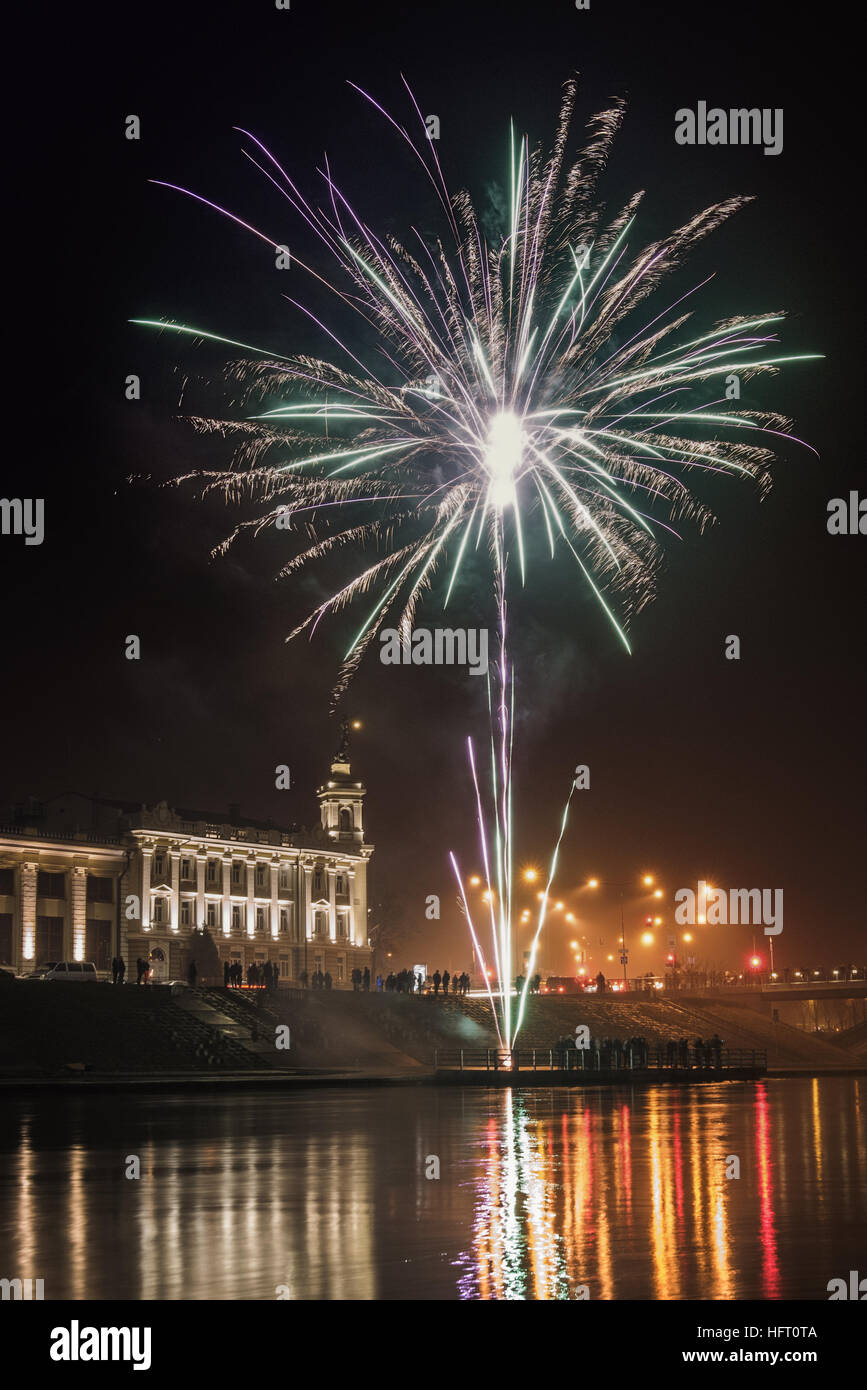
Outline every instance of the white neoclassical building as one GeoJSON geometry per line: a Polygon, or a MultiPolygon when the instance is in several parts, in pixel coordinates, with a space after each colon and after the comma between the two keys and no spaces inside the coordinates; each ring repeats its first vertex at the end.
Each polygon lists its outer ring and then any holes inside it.
{"type": "Polygon", "coordinates": [[[217,945],[220,961],[277,965],[281,981],[295,981],[318,970],[330,973],[335,987],[349,985],[352,969],[371,965],[367,923],[367,866],[374,847],[365,842],[363,816],[365,788],[352,774],[345,742],[331,763],[329,780],[317,789],[321,824],[312,831],[244,819],[235,806],[224,817],[176,809],[163,802],[150,807],[70,794],[24,808],[0,832],[0,965],[25,973],[51,960],[92,960],[99,970],[108,970],[113,956],[121,953],[134,980],[136,959],[148,959],[154,980],[180,979],[186,968],[188,938],[195,929],[206,928],[217,945]]]}

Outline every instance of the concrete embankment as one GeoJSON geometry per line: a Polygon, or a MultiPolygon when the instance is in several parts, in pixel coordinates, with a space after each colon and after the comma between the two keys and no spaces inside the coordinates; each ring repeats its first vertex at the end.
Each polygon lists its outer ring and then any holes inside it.
{"type": "MultiPolygon", "coordinates": [[[[282,990],[275,993],[198,989],[173,994],[167,987],[51,984],[6,978],[0,987],[0,1083],[62,1087],[272,1084],[323,1085],[429,1082],[437,1050],[496,1047],[488,1001],[472,998],[282,990]]],[[[720,1036],[727,1048],[765,1051],[769,1075],[864,1074],[866,1061],[859,1048],[847,1049],[747,1010],[713,1001],[551,996],[530,998],[521,1034],[521,1050],[550,1047],[584,1023],[595,1037],[645,1037],[650,1047],[663,1047],[670,1039],[720,1036]]]]}

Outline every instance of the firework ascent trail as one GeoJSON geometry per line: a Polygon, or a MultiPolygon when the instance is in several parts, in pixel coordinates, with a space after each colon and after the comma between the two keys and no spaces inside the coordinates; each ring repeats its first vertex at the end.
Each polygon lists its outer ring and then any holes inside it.
{"type": "MultiPolygon", "coordinates": [[[[292,255],[292,264],[375,331],[379,373],[312,310],[286,296],[327,337],[338,359],[282,355],[188,325],[146,318],[132,322],[245,350],[228,372],[242,388],[243,419],[192,418],[193,427],[238,441],[231,467],[194,474],[204,493],[220,488],[229,500],[258,502],[257,515],[240,522],[218,548],[221,553],[242,533],[302,523],[311,541],[279,571],[285,577],[348,546],[377,552],[290,633],[288,641],[369,592],[373,602],[347,648],[334,694],[337,701],[386,619],[394,614],[402,640],[409,642],[418,601],[441,575],[447,608],[468,550],[488,555],[496,605],[500,655],[487,689],[491,722],[491,809],[485,811],[472,742],[468,745],[489,903],[494,991],[454,855],[460,900],[483,970],[502,1046],[511,1048],[520,1027],[574,785],[566,804],[533,939],[530,967],[513,1019],[513,794],[514,674],[507,659],[507,569],[525,584],[535,534],[551,558],[563,547],[628,652],[627,623],[652,595],[662,539],[685,520],[703,529],[713,516],[687,485],[694,474],[721,473],[754,479],[763,492],[769,485],[770,439],[792,439],[789,422],[773,412],[733,409],[730,386],[814,355],[774,356],[781,313],[730,317],[703,332],[686,331],[695,284],[633,326],[639,310],[696,243],[749,200],[735,196],[703,210],[663,239],[630,253],[641,193],[607,221],[595,193],[625,111],[620,100],[591,120],[584,146],[571,164],[565,159],[577,83],[567,84],[552,149],[547,155],[510,133],[508,220],[495,236],[486,233],[466,191],[451,196],[417,101],[404,81],[419,133],[417,141],[370,95],[356,88],[403,141],[432,186],[445,223],[444,238],[412,229],[408,244],[376,234],[341,192],[324,160],[321,206],[310,203],[272,153],[246,130],[244,153],[328,251],[334,270],[328,275],[292,255]]],[[[230,219],[279,253],[286,243],[189,189],[163,183],[230,219]]]]}

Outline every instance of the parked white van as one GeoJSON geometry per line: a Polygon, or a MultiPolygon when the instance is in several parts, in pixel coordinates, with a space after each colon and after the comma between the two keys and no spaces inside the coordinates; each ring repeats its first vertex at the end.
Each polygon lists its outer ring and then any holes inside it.
{"type": "Polygon", "coordinates": [[[93,963],[66,961],[55,964],[42,978],[47,981],[86,982],[98,982],[96,967],[93,963]]]}

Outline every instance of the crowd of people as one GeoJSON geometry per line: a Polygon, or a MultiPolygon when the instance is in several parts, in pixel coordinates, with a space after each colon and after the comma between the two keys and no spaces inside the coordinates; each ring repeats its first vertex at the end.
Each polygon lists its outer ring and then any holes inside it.
{"type": "MultiPolygon", "coordinates": [[[[571,1069],[579,1065],[578,1055],[583,1053],[584,1057],[580,1065],[596,1070],[621,1069],[647,1069],[650,1064],[650,1045],[644,1036],[635,1036],[625,1040],[617,1038],[591,1038],[586,1048],[580,1047],[574,1037],[562,1037],[557,1040],[556,1049],[561,1067],[571,1069]]],[[[686,1038],[668,1040],[667,1044],[655,1048],[655,1065],[688,1069],[692,1067],[721,1067],[724,1041],[715,1033],[710,1039],[695,1038],[692,1043],[686,1038]]]]}
{"type": "MultiPolygon", "coordinates": [[[[389,972],[386,977],[380,972],[373,978],[368,967],[361,968],[355,967],[350,976],[353,992],[370,992],[372,984],[377,992],[390,992],[420,995],[424,994],[457,996],[467,994],[470,987],[470,976],[465,972],[460,974],[437,970],[428,977],[421,972],[405,969],[398,972],[389,972]]],[[[299,980],[302,988],[324,989],[329,990],[334,986],[330,972],[317,969],[311,975],[305,970],[300,973],[299,980]]]]}
{"type": "Polygon", "coordinates": [[[323,973],[321,969],[317,969],[310,975],[306,970],[302,970],[300,974],[299,979],[302,988],[307,988],[331,990],[333,985],[333,980],[329,970],[323,973]]]}
{"type": "Polygon", "coordinates": [[[414,994],[448,995],[450,990],[453,996],[464,995],[468,992],[470,985],[470,977],[466,972],[452,975],[448,970],[441,972],[437,970],[430,976],[410,970],[402,970],[396,974],[391,971],[385,978],[379,973],[376,978],[376,990],[381,991],[414,994]]]}
{"type": "Polygon", "coordinates": [[[725,1043],[715,1032],[708,1041],[696,1036],[691,1045],[687,1038],[668,1041],[665,1051],[666,1065],[671,1066],[689,1067],[691,1065],[690,1050],[691,1048],[695,1066],[721,1066],[721,1056],[725,1043]]]}
{"type": "MultiPolygon", "coordinates": [[[[278,963],[267,960],[263,964],[251,963],[245,969],[240,961],[225,961],[223,965],[223,973],[224,987],[241,989],[245,980],[248,987],[263,988],[270,991],[279,988],[279,967],[278,963]]],[[[191,961],[188,973],[193,972],[189,981],[191,985],[195,985],[195,962],[191,961]]]]}

